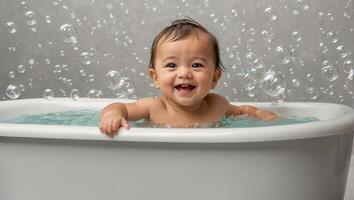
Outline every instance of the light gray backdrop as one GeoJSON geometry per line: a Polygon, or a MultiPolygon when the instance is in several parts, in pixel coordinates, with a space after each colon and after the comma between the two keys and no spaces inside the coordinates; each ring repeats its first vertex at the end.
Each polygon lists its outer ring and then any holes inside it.
{"type": "MultiPolygon", "coordinates": [[[[0,4],[0,100],[6,100],[12,98],[28,98],[48,96],[61,97],[66,95],[69,99],[72,90],[76,88],[80,97],[126,97],[130,98],[157,95],[158,91],[153,88],[147,74],[150,46],[155,35],[173,20],[183,17],[189,16],[203,24],[219,39],[223,63],[227,68],[215,92],[226,96],[233,101],[272,101],[273,98],[266,95],[260,85],[263,75],[269,70],[279,73],[286,83],[285,101],[313,101],[334,102],[353,106],[353,85],[354,13],[354,2],[350,0],[241,0],[237,1],[187,0],[147,0],[141,1],[119,0],[59,0],[55,1],[39,0],[2,0],[0,4]],[[114,93],[105,82],[105,75],[113,70],[120,72],[122,87],[114,93]]],[[[281,79],[275,79],[272,87],[278,86],[281,91],[281,79]]]]}

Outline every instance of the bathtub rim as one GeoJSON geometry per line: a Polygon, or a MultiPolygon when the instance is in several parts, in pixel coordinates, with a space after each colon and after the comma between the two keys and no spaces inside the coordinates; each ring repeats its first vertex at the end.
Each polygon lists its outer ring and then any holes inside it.
{"type": "MultiPolygon", "coordinates": [[[[32,138],[59,139],[82,140],[98,140],[117,141],[140,142],[157,142],[180,143],[228,143],[277,141],[312,138],[321,137],[351,133],[353,134],[354,128],[354,110],[348,106],[338,104],[314,102],[286,102],[277,108],[280,108],[305,106],[320,108],[326,108],[330,107],[343,112],[338,118],[300,124],[261,127],[233,128],[151,128],[132,128],[128,131],[124,129],[121,129],[118,136],[112,139],[105,135],[100,133],[98,127],[43,125],[15,124],[0,123],[0,137],[32,138]],[[42,131],[50,129],[50,131],[42,131]]],[[[63,104],[74,101],[68,98],[57,98],[50,101],[42,99],[25,99],[5,101],[0,101],[0,110],[6,103],[14,106],[19,103],[32,103],[63,104]]],[[[78,103],[96,104],[105,105],[112,102],[130,102],[135,100],[102,99],[89,99],[81,98],[78,103]],[[97,100],[101,102],[91,102],[97,100]]],[[[270,103],[258,102],[238,102],[234,104],[248,104],[263,107],[270,107],[270,103]]]]}

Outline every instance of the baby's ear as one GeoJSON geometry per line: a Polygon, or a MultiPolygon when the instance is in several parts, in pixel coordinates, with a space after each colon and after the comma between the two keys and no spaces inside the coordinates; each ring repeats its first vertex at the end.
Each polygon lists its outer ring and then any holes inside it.
{"type": "Polygon", "coordinates": [[[216,87],[217,83],[220,78],[222,74],[222,69],[221,71],[220,67],[217,67],[214,72],[212,85],[212,89],[214,89],[216,87]]]}
{"type": "Polygon", "coordinates": [[[155,86],[158,90],[159,88],[159,82],[157,74],[155,69],[154,68],[150,68],[148,72],[150,77],[154,83],[155,86]]]}

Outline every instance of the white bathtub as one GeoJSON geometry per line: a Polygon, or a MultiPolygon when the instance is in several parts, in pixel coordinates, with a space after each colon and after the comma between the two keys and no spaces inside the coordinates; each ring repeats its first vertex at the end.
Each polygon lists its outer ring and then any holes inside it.
{"type": "MultiPolygon", "coordinates": [[[[128,131],[122,130],[119,136],[111,139],[100,133],[97,127],[86,127],[12,124],[0,124],[0,200],[95,200],[100,199],[111,200],[236,200],[341,200],[344,195],[352,146],[354,117],[352,108],[341,105],[322,103],[287,103],[276,107],[261,103],[250,103],[253,105],[270,109],[278,113],[287,113],[302,116],[317,116],[321,121],[302,124],[251,128],[170,129],[150,128],[132,128],[128,131]]],[[[54,99],[50,101],[42,99],[0,101],[0,119],[13,117],[21,114],[83,109],[99,109],[116,99],[80,99],[76,102],[69,99],[54,99]]]]}

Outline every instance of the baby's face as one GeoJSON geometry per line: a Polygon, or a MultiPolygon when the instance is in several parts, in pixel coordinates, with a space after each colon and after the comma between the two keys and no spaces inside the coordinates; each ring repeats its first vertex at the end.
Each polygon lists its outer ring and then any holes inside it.
{"type": "Polygon", "coordinates": [[[202,32],[198,32],[198,38],[193,34],[181,40],[176,41],[172,41],[168,39],[157,45],[154,69],[150,69],[149,73],[153,80],[155,85],[168,100],[183,106],[188,106],[199,105],[213,87],[214,88],[221,75],[221,70],[215,66],[215,57],[213,47],[207,35],[202,32]]]}

